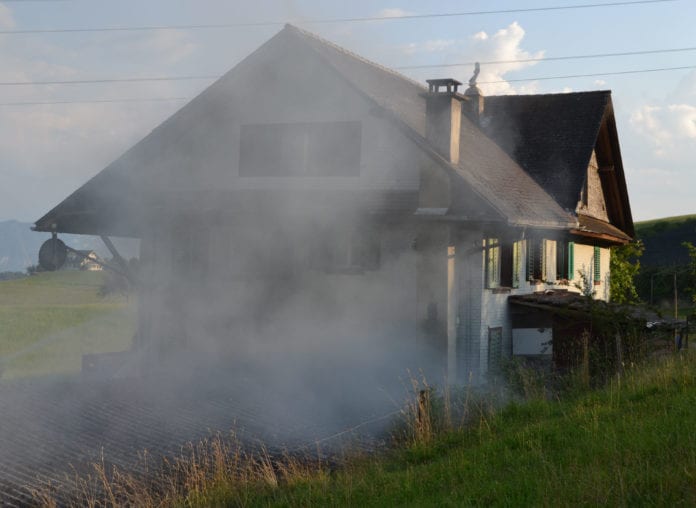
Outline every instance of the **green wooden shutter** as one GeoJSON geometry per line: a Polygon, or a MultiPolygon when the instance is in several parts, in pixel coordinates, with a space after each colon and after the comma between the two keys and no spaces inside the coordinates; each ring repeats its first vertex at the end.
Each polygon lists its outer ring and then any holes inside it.
{"type": "Polygon", "coordinates": [[[567,276],[568,280],[573,280],[574,276],[574,242],[568,242],[568,267],[567,276]]]}
{"type": "Polygon", "coordinates": [[[601,252],[600,247],[596,246],[594,248],[594,282],[600,282],[601,278],[600,259],[601,252]]]}

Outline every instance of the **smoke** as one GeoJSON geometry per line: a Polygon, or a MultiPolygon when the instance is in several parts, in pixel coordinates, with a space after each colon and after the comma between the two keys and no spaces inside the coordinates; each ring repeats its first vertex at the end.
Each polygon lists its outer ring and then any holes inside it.
{"type": "MultiPolygon", "coordinates": [[[[89,370],[78,379],[58,383],[41,381],[7,388],[5,401],[34,423],[22,431],[20,419],[3,429],[0,467],[17,462],[28,439],[42,445],[20,460],[29,471],[41,463],[60,469],[90,459],[102,446],[106,459],[122,465],[142,447],[164,454],[211,431],[234,429],[247,441],[265,440],[270,447],[311,442],[402,407],[410,376],[425,376],[435,383],[444,380],[446,344],[441,341],[446,306],[436,296],[425,302],[418,299],[441,273],[424,271],[417,238],[432,227],[409,219],[418,205],[419,172],[424,163],[421,153],[392,123],[374,113],[374,106],[336,75],[317,55],[281,39],[261,50],[158,128],[71,199],[97,213],[91,220],[98,233],[128,230],[142,239],[138,278],[138,331],[130,352],[88,357],[89,370]]],[[[80,214],[61,218],[60,228],[72,228],[80,214]]]]}

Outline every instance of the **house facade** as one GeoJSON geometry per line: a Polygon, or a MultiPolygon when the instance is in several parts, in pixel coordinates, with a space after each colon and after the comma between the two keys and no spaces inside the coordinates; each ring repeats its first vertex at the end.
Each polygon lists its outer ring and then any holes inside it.
{"type": "Polygon", "coordinates": [[[473,80],[465,91],[455,80],[431,80],[426,87],[295,27],[288,26],[38,221],[34,229],[51,232],[127,236],[141,238],[138,333],[133,347],[156,362],[169,355],[197,352],[238,360],[246,354],[312,354],[333,341],[345,361],[362,351],[395,368],[424,368],[453,382],[478,381],[515,350],[537,355],[527,331],[541,328],[507,303],[509,296],[544,291],[581,291],[609,299],[609,247],[630,241],[634,233],[609,91],[513,97],[483,97],[473,80]]]}

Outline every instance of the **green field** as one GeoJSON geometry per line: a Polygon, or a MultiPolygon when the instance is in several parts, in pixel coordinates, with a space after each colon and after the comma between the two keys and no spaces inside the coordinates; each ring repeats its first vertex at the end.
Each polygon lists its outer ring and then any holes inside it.
{"type": "Polygon", "coordinates": [[[353,459],[333,473],[319,465],[311,472],[298,468],[277,476],[260,467],[256,480],[221,480],[202,492],[190,492],[177,506],[452,506],[695,506],[696,500],[696,357],[685,355],[668,358],[648,367],[641,367],[614,380],[605,388],[555,400],[534,400],[509,405],[499,411],[481,415],[469,428],[441,434],[430,442],[402,446],[382,456],[353,459]]]}
{"type": "Polygon", "coordinates": [[[26,278],[0,282],[0,374],[2,379],[55,374],[71,374],[80,372],[82,354],[122,350],[129,348],[135,329],[135,314],[133,298],[129,301],[123,296],[103,298],[97,294],[105,274],[98,272],[65,272],[42,273],[26,278]]]}
{"type": "Polygon", "coordinates": [[[648,231],[656,226],[661,227],[660,224],[664,223],[666,225],[676,225],[687,221],[696,220],[696,214],[690,214],[686,215],[667,217],[636,222],[634,225],[639,237],[641,232],[648,231]]]}

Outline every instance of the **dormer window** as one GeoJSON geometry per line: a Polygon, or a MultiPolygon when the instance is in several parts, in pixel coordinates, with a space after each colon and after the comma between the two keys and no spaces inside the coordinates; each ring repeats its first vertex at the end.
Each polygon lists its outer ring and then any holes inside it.
{"type": "Polygon", "coordinates": [[[246,177],[354,177],[360,175],[361,149],[361,123],[352,121],[339,122],[255,124],[241,126],[239,176],[246,177]]]}

